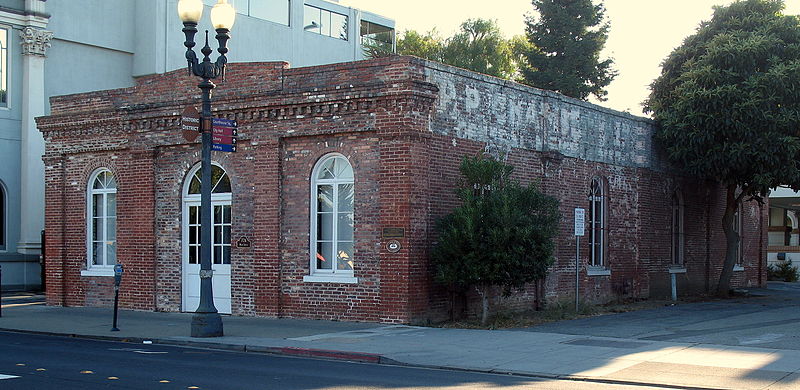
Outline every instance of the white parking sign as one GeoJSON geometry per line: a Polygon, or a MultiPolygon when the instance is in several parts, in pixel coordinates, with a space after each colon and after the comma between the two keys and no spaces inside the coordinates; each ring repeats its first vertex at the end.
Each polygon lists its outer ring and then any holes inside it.
{"type": "Polygon", "coordinates": [[[584,228],[585,220],[585,209],[581,208],[575,208],[575,212],[574,235],[577,236],[584,236],[585,226],[584,228]]]}

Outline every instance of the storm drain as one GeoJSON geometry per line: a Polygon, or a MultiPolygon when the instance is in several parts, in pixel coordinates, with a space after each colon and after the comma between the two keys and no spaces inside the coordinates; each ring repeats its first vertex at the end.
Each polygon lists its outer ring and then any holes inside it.
{"type": "Polygon", "coordinates": [[[629,349],[633,349],[642,347],[650,345],[650,343],[643,342],[627,341],[610,340],[598,339],[577,339],[563,342],[561,343],[563,344],[579,345],[588,346],[605,347],[612,348],[629,349]]]}

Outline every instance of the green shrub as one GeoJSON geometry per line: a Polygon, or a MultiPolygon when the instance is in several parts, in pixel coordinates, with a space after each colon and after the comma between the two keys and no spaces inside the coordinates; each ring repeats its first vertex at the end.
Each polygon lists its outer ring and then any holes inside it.
{"type": "Polygon", "coordinates": [[[772,264],[768,266],[768,280],[782,280],[788,282],[796,282],[798,279],[798,266],[793,266],[791,260],[787,260],[785,261],[781,261],[776,265],[772,265],[772,264]]]}

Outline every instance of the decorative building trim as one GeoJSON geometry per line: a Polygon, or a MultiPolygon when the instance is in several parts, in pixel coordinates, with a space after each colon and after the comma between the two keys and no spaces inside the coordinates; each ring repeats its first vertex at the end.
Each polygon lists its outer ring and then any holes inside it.
{"type": "Polygon", "coordinates": [[[28,26],[20,31],[22,54],[27,55],[46,56],[46,50],[51,46],[50,42],[55,34],[51,31],[35,28],[28,26]]]}

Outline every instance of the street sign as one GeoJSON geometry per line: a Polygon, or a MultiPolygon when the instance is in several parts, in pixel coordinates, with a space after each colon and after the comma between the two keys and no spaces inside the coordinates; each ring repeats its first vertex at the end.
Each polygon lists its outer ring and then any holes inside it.
{"type": "Polygon", "coordinates": [[[229,127],[234,128],[238,127],[237,121],[236,120],[232,120],[221,118],[213,118],[212,123],[213,126],[215,127],[219,126],[224,127],[229,127]]]}
{"type": "Polygon", "coordinates": [[[188,141],[192,142],[196,139],[199,134],[200,126],[200,114],[195,108],[191,106],[187,106],[183,111],[181,115],[181,128],[183,137],[188,141]]]}
{"type": "Polygon", "coordinates": [[[212,144],[211,149],[212,150],[216,151],[229,152],[235,152],[236,150],[236,145],[218,144],[212,144]]]}
{"type": "Polygon", "coordinates": [[[212,134],[216,135],[220,135],[230,137],[236,137],[238,134],[237,128],[223,127],[216,126],[212,128],[212,134]]]}
{"type": "Polygon", "coordinates": [[[217,144],[222,144],[231,145],[236,144],[237,140],[235,137],[226,136],[214,134],[212,134],[212,143],[217,144]]]}
{"type": "Polygon", "coordinates": [[[579,208],[575,208],[574,234],[576,236],[584,236],[585,228],[585,209],[579,208]]]}

